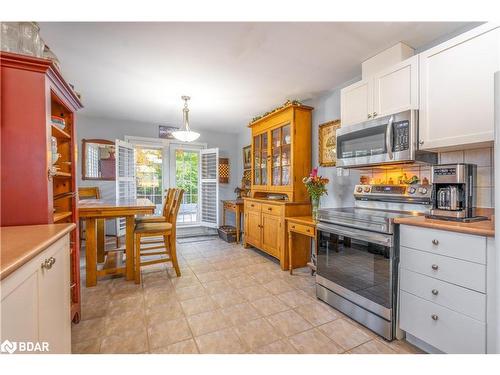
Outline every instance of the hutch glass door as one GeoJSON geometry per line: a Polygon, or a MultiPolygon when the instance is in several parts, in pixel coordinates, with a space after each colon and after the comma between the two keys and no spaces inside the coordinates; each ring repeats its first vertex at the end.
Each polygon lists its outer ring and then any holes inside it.
{"type": "Polygon", "coordinates": [[[272,143],[271,151],[272,153],[272,185],[277,186],[285,186],[290,184],[291,141],[290,128],[290,124],[287,124],[275,129],[271,131],[272,143]]]}
{"type": "Polygon", "coordinates": [[[253,139],[254,145],[253,150],[254,154],[253,156],[254,164],[254,185],[267,185],[267,175],[268,141],[268,137],[267,132],[253,137],[255,138],[253,139]]]}

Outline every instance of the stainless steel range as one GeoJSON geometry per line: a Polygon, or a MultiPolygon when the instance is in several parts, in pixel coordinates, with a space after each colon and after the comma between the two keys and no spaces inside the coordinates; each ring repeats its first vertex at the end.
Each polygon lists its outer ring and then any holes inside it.
{"type": "Polygon", "coordinates": [[[357,185],[354,191],[355,207],[324,209],[320,210],[318,216],[317,284],[317,297],[389,340],[394,339],[396,332],[399,249],[399,235],[398,226],[394,224],[394,218],[428,214],[431,207],[431,186],[415,185],[408,186],[396,185],[357,185]]]}

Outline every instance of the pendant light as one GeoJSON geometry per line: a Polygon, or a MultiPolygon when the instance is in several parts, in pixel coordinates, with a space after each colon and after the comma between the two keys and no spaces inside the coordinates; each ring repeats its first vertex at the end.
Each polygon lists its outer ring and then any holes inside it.
{"type": "Polygon", "coordinates": [[[184,100],[183,117],[183,125],[182,129],[172,132],[172,135],[177,139],[184,142],[190,142],[194,141],[199,138],[200,134],[196,132],[190,130],[189,123],[189,117],[188,100],[190,100],[190,96],[182,96],[181,99],[184,100]]]}

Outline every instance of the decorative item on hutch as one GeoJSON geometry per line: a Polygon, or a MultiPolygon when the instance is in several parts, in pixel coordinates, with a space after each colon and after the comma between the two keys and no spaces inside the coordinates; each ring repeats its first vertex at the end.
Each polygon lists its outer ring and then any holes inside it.
{"type": "Polygon", "coordinates": [[[312,208],[312,216],[314,221],[317,221],[318,209],[321,196],[328,194],[326,186],[330,180],[318,175],[318,168],[314,168],[309,176],[303,178],[303,182],[311,198],[312,208]]]}
{"type": "MultiPolygon", "coordinates": [[[[313,108],[304,105],[297,101],[287,101],[285,104],[261,116],[256,117],[249,125],[252,132],[252,139],[250,160],[251,166],[250,192],[249,196],[244,198],[245,227],[244,246],[252,245],[278,259],[283,270],[288,270],[288,237],[286,231],[285,217],[294,216],[307,216],[311,214],[311,207],[307,191],[300,178],[309,173],[311,166],[311,113],[313,108]]],[[[297,238],[296,248],[309,248],[310,244],[305,239],[297,238]]],[[[295,266],[306,266],[309,257],[300,257],[294,260],[295,266]]]]}
{"type": "Polygon", "coordinates": [[[319,125],[319,165],[323,167],[331,167],[336,165],[337,158],[336,149],[336,130],[340,128],[341,126],[340,120],[335,120],[319,125]]]}

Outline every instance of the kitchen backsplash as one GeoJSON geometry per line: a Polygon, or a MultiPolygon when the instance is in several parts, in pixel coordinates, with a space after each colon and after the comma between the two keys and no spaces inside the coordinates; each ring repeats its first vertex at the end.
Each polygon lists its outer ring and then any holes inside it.
{"type": "MultiPolygon", "coordinates": [[[[477,184],[476,188],[477,194],[477,207],[494,207],[494,180],[493,149],[489,147],[485,148],[467,150],[443,152],[439,153],[439,164],[454,163],[471,163],[477,165],[477,184]]],[[[411,167],[392,169],[387,169],[373,168],[360,171],[360,176],[366,176],[370,182],[375,184],[384,183],[397,183],[401,176],[405,174],[407,178],[417,175],[421,181],[425,178],[430,179],[430,167],[424,166],[411,167]]]]}

